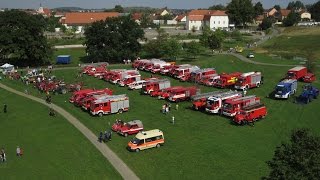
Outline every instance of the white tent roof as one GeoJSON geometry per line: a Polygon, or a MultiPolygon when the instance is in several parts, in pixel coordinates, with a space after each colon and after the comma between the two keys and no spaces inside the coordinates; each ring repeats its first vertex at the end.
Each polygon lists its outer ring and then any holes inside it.
{"type": "Polygon", "coordinates": [[[5,63],[5,64],[0,67],[3,68],[3,69],[12,67],[15,66],[7,63],[5,63]]]}

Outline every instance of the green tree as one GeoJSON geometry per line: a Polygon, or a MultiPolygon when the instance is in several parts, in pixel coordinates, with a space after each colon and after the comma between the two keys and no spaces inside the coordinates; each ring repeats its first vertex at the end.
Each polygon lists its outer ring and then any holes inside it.
{"type": "Polygon", "coordinates": [[[214,5],[210,7],[209,6],[209,10],[224,10],[227,8],[221,4],[217,4],[219,5],[214,5]]]}
{"type": "Polygon", "coordinates": [[[278,11],[280,11],[281,8],[280,5],[274,5],[274,8],[278,11]]]}
{"type": "Polygon", "coordinates": [[[300,21],[300,15],[297,13],[293,11],[291,11],[288,15],[283,21],[283,25],[287,27],[290,26],[292,26],[300,21]]]}
{"type": "Polygon", "coordinates": [[[182,48],[182,47],[181,43],[177,42],[179,41],[175,39],[168,39],[162,44],[161,49],[163,57],[167,58],[171,58],[175,60],[176,60],[179,55],[180,55],[182,48]]]}
{"type": "Polygon", "coordinates": [[[124,13],[124,8],[120,5],[115,5],[114,9],[113,9],[115,12],[124,13]]]}
{"type": "Polygon", "coordinates": [[[225,35],[222,30],[218,29],[216,31],[209,36],[208,41],[208,45],[210,49],[215,49],[222,48],[222,44],[225,38],[225,35]]]}
{"type": "Polygon", "coordinates": [[[124,58],[134,58],[141,51],[141,46],[138,40],[144,38],[144,33],[137,23],[128,16],[122,16],[114,18],[109,18],[104,21],[99,21],[95,22],[90,26],[86,27],[84,35],[85,35],[86,39],[85,38],[86,52],[88,53],[90,60],[94,61],[94,62],[107,60],[111,62],[120,62],[124,58]]]}
{"type": "Polygon", "coordinates": [[[51,47],[49,45],[45,36],[44,35],[44,31],[46,27],[46,24],[42,16],[36,15],[31,15],[22,11],[10,10],[11,11],[0,12],[0,58],[9,60],[19,60],[18,64],[25,65],[41,65],[49,62],[49,57],[51,57],[52,53],[51,47]]]}
{"type": "Polygon", "coordinates": [[[199,43],[194,41],[191,42],[186,44],[185,46],[185,50],[188,56],[190,56],[194,58],[195,60],[196,56],[197,56],[204,50],[203,46],[199,43]]]}
{"type": "Polygon", "coordinates": [[[290,10],[295,10],[304,9],[305,8],[304,4],[300,1],[292,1],[288,3],[287,9],[290,10]]]}
{"type": "Polygon", "coordinates": [[[258,15],[262,15],[264,11],[264,10],[263,6],[261,2],[257,2],[254,6],[254,16],[257,17],[258,15]]]}
{"type": "Polygon", "coordinates": [[[231,22],[235,23],[237,26],[241,25],[246,26],[246,23],[248,23],[252,22],[253,19],[255,14],[253,5],[251,0],[232,0],[227,6],[227,13],[231,22]]]}
{"type": "Polygon", "coordinates": [[[141,17],[140,26],[143,28],[152,27],[154,26],[152,21],[150,17],[147,13],[143,13],[141,17]]]}
{"type": "Polygon", "coordinates": [[[276,179],[290,179],[294,180],[303,179],[320,179],[320,138],[315,136],[311,135],[310,131],[305,129],[299,129],[292,132],[290,140],[290,143],[282,143],[281,146],[277,147],[275,151],[274,156],[271,161],[268,161],[267,163],[271,170],[269,176],[264,178],[265,179],[275,180],[276,179]]]}
{"type": "Polygon", "coordinates": [[[204,47],[208,47],[209,46],[208,44],[208,40],[211,35],[212,33],[213,35],[213,30],[212,32],[208,26],[204,26],[202,33],[202,35],[200,37],[200,42],[204,47]]]}
{"type": "Polygon", "coordinates": [[[272,28],[272,19],[270,18],[264,18],[262,22],[259,26],[262,30],[265,30],[270,28],[271,26],[272,28]]]}
{"type": "Polygon", "coordinates": [[[310,6],[312,7],[309,8],[309,12],[311,13],[313,19],[318,22],[320,21],[320,1],[318,1],[318,2],[310,6]]]}

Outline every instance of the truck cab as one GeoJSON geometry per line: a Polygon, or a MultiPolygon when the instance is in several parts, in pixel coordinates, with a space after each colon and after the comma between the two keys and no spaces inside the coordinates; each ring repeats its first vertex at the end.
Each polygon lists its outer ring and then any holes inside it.
{"type": "Polygon", "coordinates": [[[292,95],[296,93],[297,87],[297,80],[293,79],[287,79],[285,80],[280,82],[275,88],[275,98],[286,99],[287,99],[292,95]]]}

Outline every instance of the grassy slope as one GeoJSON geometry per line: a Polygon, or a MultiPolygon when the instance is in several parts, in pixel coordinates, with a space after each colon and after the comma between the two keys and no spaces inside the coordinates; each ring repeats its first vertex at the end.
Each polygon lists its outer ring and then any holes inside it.
{"type": "MultiPolygon", "coordinates": [[[[320,51],[318,47],[320,46],[320,43],[318,39],[320,39],[320,32],[318,27],[305,28],[305,27],[300,28],[298,27],[291,27],[293,28],[288,28],[282,32],[282,34],[278,37],[272,39],[266,42],[262,47],[263,48],[258,48],[257,51],[267,51],[267,53],[274,54],[278,54],[278,55],[291,57],[296,56],[303,57],[307,57],[310,52],[314,53],[316,57],[320,57],[320,51]]],[[[318,59],[318,64],[320,61],[320,59],[318,59]]]]}
{"type": "Polygon", "coordinates": [[[1,110],[0,117],[1,121],[0,132],[0,137],[1,147],[5,147],[7,158],[7,163],[0,165],[0,173],[2,179],[122,179],[111,165],[92,145],[84,136],[65,120],[60,116],[53,118],[48,116],[48,108],[37,103],[0,89],[0,103],[8,103],[8,113],[4,114],[1,110]],[[15,157],[15,149],[17,145],[23,148],[25,155],[21,158],[15,157]]]}
{"type": "MultiPolygon", "coordinates": [[[[268,170],[265,161],[271,159],[276,146],[287,139],[292,129],[300,127],[308,127],[316,132],[320,124],[318,120],[320,102],[317,100],[306,106],[294,104],[292,100],[284,101],[278,101],[265,98],[270,92],[288,68],[284,67],[277,67],[255,66],[251,64],[247,64],[228,56],[201,56],[196,61],[180,63],[193,63],[205,67],[214,67],[220,72],[242,71],[242,72],[258,70],[264,74],[266,83],[260,88],[251,90],[248,94],[255,94],[261,97],[268,108],[269,114],[266,119],[256,124],[254,128],[249,126],[239,127],[230,124],[230,120],[224,117],[210,115],[190,110],[190,102],[180,103],[179,111],[174,110],[166,116],[158,112],[165,101],[141,95],[137,92],[118,87],[97,79],[85,76],[83,80],[88,87],[102,88],[109,87],[114,90],[115,94],[126,93],[130,96],[130,112],[101,117],[93,117],[65,101],[70,95],[61,95],[53,97],[54,101],[79,118],[84,124],[97,133],[113,123],[116,118],[126,120],[141,119],[146,129],[158,128],[164,131],[167,143],[162,148],[149,150],[138,153],[130,153],[125,148],[126,144],[131,138],[126,138],[115,135],[109,146],[143,179],[175,179],[179,178],[190,179],[200,178],[205,179],[234,179],[256,179],[267,174],[268,170]],[[176,116],[176,125],[169,124],[172,115],[176,116]]],[[[74,81],[76,71],[58,71],[54,74],[60,77],[64,77],[66,81],[74,81]]],[[[5,81],[17,88],[23,89],[20,83],[5,81]]],[[[201,86],[202,91],[211,91],[217,89],[201,86]]],[[[191,85],[187,83],[181,83],[172,79],[172,84],[176,85],[180,84],[191,85]]],[[[142,75],[149,76],[146,72],[142,75]]],[[[319,88],[319,83],[315,83],[319,88]]],[[[303,82],[298,84],[302,86],[303,82]]]]}

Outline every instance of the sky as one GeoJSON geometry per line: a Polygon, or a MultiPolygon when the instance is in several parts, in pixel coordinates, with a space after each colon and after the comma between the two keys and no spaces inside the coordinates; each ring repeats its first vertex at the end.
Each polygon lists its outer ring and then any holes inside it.
{"type": "MultiPolygon", "coordinates": [[[[125,7],[139,6],[159,8],[166,7],[173,9],[175,8],[180,9],[188,9],[207,8],[213,5],[217,4],[221,4],[225,5],[232,0],[0,0],[0,8],[24,8],[37,9],[41,2],[43,7],[53,8],[60,7],[70,7],[93,8],[97,9],[104,8],[112,8],[117,4],[121,5],[125,7]]],[[[265,9],[272,7],[276,4],[280,5],[281,7],[286,8],[287,4],[293,0],[260,0],[262,3],[265,9]]],[[[306,4],[311,4],[317,2],[317,0],[299,0],[306,4]]],[[[260,1],[258,0],[252,0],[253,3],[260,1]]]]}

